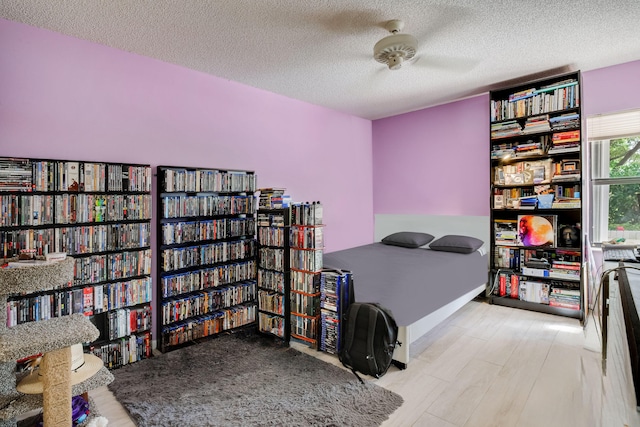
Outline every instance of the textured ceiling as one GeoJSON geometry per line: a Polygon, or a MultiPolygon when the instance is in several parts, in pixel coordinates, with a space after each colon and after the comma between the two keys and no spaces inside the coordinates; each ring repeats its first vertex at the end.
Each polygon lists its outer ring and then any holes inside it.
{"type": "Polygon", "coordinates": [[[375,119],[415,110],[484,92],[506,81],[524,76],[552,74],[556,72],[580,69],[584,71],[624,62],[640,59],[640,31],[636,28],[640,15],[640,0],[564,0],[513,1],[483,0],[208,0],[1,0],[0,8],[1,17],[169,62],[262,89],[369,119],[375,119]],[[404,32],[412,34],[419,40],[418,60],[393,72],[372,59],[373,45],[388,34],[381,26],[389,19],[405,20],[404,32]]]}

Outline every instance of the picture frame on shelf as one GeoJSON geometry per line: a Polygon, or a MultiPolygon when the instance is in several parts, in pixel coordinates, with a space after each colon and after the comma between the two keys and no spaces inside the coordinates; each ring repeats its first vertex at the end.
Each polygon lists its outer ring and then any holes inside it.
{"type": "Polygon", "coordinates": [[[518,244],[521,246],[534,246],[539,247],[552,246],[556,246],[557,215],[518,215],[518,244]]]}

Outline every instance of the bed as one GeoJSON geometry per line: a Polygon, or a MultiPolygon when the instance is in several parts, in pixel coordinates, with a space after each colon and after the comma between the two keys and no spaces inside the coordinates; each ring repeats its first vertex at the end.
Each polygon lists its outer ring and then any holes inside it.
{"type": "MultiPolygon", "coordinates": [[[[399,328],[399,341],[403,344],[395,348],[394,363],[403,369],[408,365],[410,358],[410,344],[426,333],[479,294],[485,290],[488,274],[488,259],[481,240],[477,240],[475,244],[463,253],[419,247],[408,247],[386,244],[380,242],[325,254],[323,261],[325,267],[349,270],[353,273],[355,300],[361,302],[377,302],[391,311],[399,328]]],[[[432,245],[441,239],[436,239],[432,245]]]]}

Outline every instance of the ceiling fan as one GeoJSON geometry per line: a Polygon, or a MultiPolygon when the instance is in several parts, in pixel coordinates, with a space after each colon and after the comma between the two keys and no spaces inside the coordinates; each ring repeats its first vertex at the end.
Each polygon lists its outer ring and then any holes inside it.
{"type": "Polygon", "coordinates": [[[392,34],[383,38],[376,43],[373,50],[373,56],[375,60],[385,65],[391,70],[397,70],[407,64],[418,65],[421,67],[438,68],[443,68],[450,72],[467,72],[476,66],[479,61],[471,58],[458,58],[449,56],[435,55],[431,53],[427,54],[424,59],[418,59],[424,56],[418,53],[419,47],[418,39],[410,34],[402,33],[404,26],[404,21],[397,19],[384,22],[383,27],[392,34]]]}
{"type": "Polygon", "coordinates": [[[374,59],[379,62],[387,65],[390,70],[399,70],[405,62],[410,60],[415,57],[417,51],[418,45],[417,39],[413,35],[400,33],[404,27],[404,21],[395,19],[386,22],[384,26],[391,34],[378,41],[374,47],[374,59]]]}

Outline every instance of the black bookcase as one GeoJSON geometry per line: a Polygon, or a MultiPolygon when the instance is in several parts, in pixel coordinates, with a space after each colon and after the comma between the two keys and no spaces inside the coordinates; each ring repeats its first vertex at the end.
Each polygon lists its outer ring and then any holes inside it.
{"type": "Polygon", "coordinates": [[[290,208],[258,208],[257,226],[259,250],[258,255],[258,330],[262,333],[272,335],[282,340],[285,344],[289,343],[291,331],[290,326],[290,307],[289,298],[290,286],[289,249],[289,237],[291,213],[290,208]]]}
{"type": "Polygon", "coordinates": [[[159,190],[157,200],[157,226],[158,236],[157,253],[158,321],[161,330],[158,348],[164,352],[178,348],[195,340],[255,323],[257,312],[256,255],[257,251],[255,213],[255,174],[250,171],[229,170],[167,166],[158,166],[157,173],[159,190]]]}
{"type": "Polygon", "coordinates": [[[491,132],[490,136],[491,164],[491,242],[490,267],[491,301],[496,304],[583,319],[585,299],[583,267],[584,263],[582,235],[583,214],[582,104],[580,72],[574,72],[523,84],[490,93],[491,132]]]}
{"type": "Polygon", "coordinates": [[[150,192],[152,179],[150,165],[63,160],[0,158],[0,202],[3,214],[0,220],[0,245],[4,261],[33,257],[41,258],[56,253],[65,253],[75,259],[74,281],[67,287],[29,295],[13,295],[7,301],[7,326],[79,313],[87,315],[100,331],[100,338],[87,345],[92,352],[103,359],[107,367],[114,368],[151,356],[151,303],[152,297],[150,231],[152,204],[150,192]]]}

